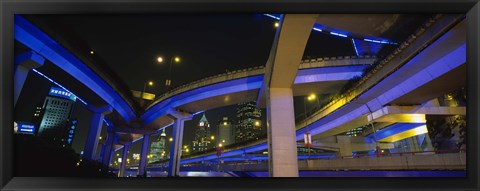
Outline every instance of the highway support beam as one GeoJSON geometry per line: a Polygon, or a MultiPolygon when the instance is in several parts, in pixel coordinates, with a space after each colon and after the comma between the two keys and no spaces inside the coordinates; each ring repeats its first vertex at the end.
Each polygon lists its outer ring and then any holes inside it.
{"type": "Polygon", "coordinates": [[[173,117],[174,119],[173,130],[173,143],[171,144],[170,151],[170,159],[168,169],[168,176],[170,177],[175,176],[179,176],[180,167],[180,163],[182,152],[183,133],[184,127],[184,122],[193,118],[193,115],[188,113],[183,112],[172,109],[168,111],[169,116],[173,117]]]}
{"type": "Polygon", "coordinates": [[[17,102],[17,101],[27,77],[30,70],[33,69],[43,66],[45,59],[41,56],[37,54],[33,51],[29,51],[24,53],[23,53],[15,57],[14,64],[15,69],[14,78],[14,108],[17,102]]]}
{"type": "Polygon", "coordinates": [[[288,14],[281,17],[280,22],[280,26],[277,31],[266,67],[264,80],[259,95],[257,102],[258,106],[267,108],[267,125],[268,143],[269,165],[269,175],[272,177],[298,177],[298,169],[295,124],[293,98],[293,94],[292,89],[303,54],[307,42],[314,24],[318,16],[315,14],[288,14]]]}
{"type": "Polygon", "coordinates": [[[87,136],[87,138],[84,150],[83,159],[91,161],[95,160],[96,153],[99,139],[99,135],[100,135],[104,118],[105,115],[112,112],[113,108],[112,107],[108,105],[103,107],[97,108],[93,106],[89,105],[88,104],[87,109],[93,112],[93,114],[89,130],[87,136]]]}
{"type": "Polygon", "coordinates": [[[131,144],[127,144],[123,146],[122,160],[120,166],[119,172],[118,173],[118,177],[124,177],[125,175],[125,170],[127,161],[128,153],[130,145],[131,144]]]}
{"type": "Polygon", "coordinates": [[[118,138],[115,133],[116,132],[110,131],[109,130],[106,142],[104,146],[104,149],[103,154],[101,160],[101,162],[103,166],[108,168],[111,161],[112,156],[114,152],[114,144],[118,138]]]}
{"type": "Polygon", "coordinates": [[[138,170],[138,175],[146,177],[146,173],[147,157],[150,145],[150,134],[146,134],[143,136],[143,140],[142,147],[140,153],[140,160],[138,170]]]}

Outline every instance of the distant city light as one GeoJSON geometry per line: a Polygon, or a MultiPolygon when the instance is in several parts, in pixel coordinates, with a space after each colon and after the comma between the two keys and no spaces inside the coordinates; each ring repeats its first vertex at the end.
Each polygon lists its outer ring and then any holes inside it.
{"type": "Polygon", "coordinates": [[[274,27],[277,27],[275,28],[279,27],[279,23],[277,22],[275,22],[274,25],[274,27]]]}
{"type": "Polygon", "coordinates": [[[260,122],[258,121],[256,121],[255,124],[255,126],[260,126],[260,122]]]}
{"type": "Polygon", "coordinates": [[[180,57],[176,57],[175,56],[174,61],[178,63],[179,61],[180,63],[180,57]]]}
{"type": "Polygon", "coordinates": [[[223,122],[224,127],[225,126],[228,125],[228,122],[223,122]]]}
{"type": "Polygon", "coordinates": [[[154,83],[151,81],[149,81],[148,84],[149,86],[153,86],[154,83]]]}
{"type": "Polygon", "coordinates": [[[212,141],[213,139],[214,141],[215,137],[213,135],[210,137],[212,141]]]}
{"type": "Polygon", "coordinates": [[[169,138],[169,141],[172,142],[173,140],[173,138],[169,138]]]}
{"type": "Polygon", "coordinates": [[[93,55],[94,53],[93,49],[92,51],[91,49],[90,54],[93,55]]]}

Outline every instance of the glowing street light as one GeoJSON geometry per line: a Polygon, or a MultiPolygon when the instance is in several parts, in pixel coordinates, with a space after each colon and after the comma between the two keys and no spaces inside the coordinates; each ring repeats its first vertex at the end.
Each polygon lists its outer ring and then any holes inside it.
{"type": "Polygon", "coordinates": [[[223,147],[223,145],[224,144],[220,143],[219,142],[218,147],[223,147]]]}
{"type": "Polygon", "coordinates": [[[256,127],[260,126],[260,122],[259,121],[255,121],[255,126],[258,126],[256,127]]]}
{"type": "Polygon", "coordinates": [[[158,57],[157,60],[158,63],[162,63],[163,62],[163,58],[162,57],[158,57]]]}
{"type": "Polygon", "coordinates": [[[229,124],[227,122],[223,122],[224,127],[225,126],[229,124]]]}
{"type": "Polygon", "coordinates": [[[180,61],[180,57],[174,57],[174,61],[177,63],[181,62],[180,61]]]}
{"type": "MultiPolygon", "coordinates": [[[[171,57],[169,65],[169,72],[167,77],[169,77],[166,79],[165,86],[169,89],[171,85],[171,75],[172,65],[175,61],[175,63],[180,63],[181,59],[179,56],[173,56],[175,57],[171,57]]],[[[157,57],[157,62],[159,63],[163,63],[163,57],[157,57]]]]}
{"type": "Polygon", "coordinates": [[[213,135],[210,137],[212,141],[213,139],[214,141],[215,137],[213,135]]]}
{"type": "Polygon", "coordinates": [[[279,23],[277,22],[275,22],[274,25],[275,28],[278,28],[279,27],[279,23]]]}
{"type": "Polygon", "coordinates": [[[94,53],[93,49],[92,51],[91,49],[90,54],[93,55],[94,53]]]}
{"type": "Polygon", "coordinates": [[[170,136],[169,141],[172,142],[173,140],[172,136],[171,138],[170,136]]]}
{"type": "Polygon", "coordinates": [[[143,89],[142,93],[141,91],[140,103],[142,107],[144,103],[144,94],[148,83],[148,86],[153,86],[154,84],[154,82],[152,81],[148,81],[146,82],[145,83],[143,89]]]}

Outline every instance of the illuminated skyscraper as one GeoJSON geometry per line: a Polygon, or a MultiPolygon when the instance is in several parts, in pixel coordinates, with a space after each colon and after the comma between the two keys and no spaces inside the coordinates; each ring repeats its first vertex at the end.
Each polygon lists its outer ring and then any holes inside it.
{"type": "Polygon", "coordinates": [[[228,120],[228,117],[223,117],[223,120],[219,121],[218,125],[217,144],[222,143],[222,145],[228,145],[234,143],[234,131],[232,122],[228,120]]]}
{"type": "Polygon", "coordinates": [[[37,135],[49,141],[52,141],[61,145],[65,148],[65,145],[70,145],[72,140],[68,141],[69,138],[73,138],[73,133],[70,133],[70,126],[75,125],[76,127],[77,120],[74,121],[75,124],[72,124],[73,120],[70,120],[71,113],[73,112],[73,105],[76,99],[74,95],[59,88],[52,87],[49,93],[44,102],[42,109],[44,113],[39,127],[37,135]]]}
{"type": "Polygon", "coordinates": [[[237,123],[235,127],[235,142],[241,142],[251,140],[257,140],[262,132],[261,110],[256,106],[256,102],[248,102],[239,104],[237,108],[237,123]]]}
{"type": "MultiPolygon", "coordinates": [[[[195,132],[195,136],[193,142],[193,147],[192,145],[193,152],[204,151],[208,149],[211,142],[210,131],[210,125],[204,113],[198,124],[195,132]]],[[[214,147],[209,147],[212,148],[214,147]]]]}
{"type": "Polygon", "coordinates": [[[152,142],[150,152],[151,158],[149,159],[149,163],[160,161],[166,156],[165,151],[165,145],[166,135],[165,128],[164,128],[161,134],[156,141],[152,142]]]}

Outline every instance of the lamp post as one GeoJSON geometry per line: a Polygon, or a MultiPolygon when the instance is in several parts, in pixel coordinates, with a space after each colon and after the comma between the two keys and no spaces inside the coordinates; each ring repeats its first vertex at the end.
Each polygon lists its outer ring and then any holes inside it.
{"type": "Polygon", "coordinates": [[[141,105],[142,107],[144,104],[144,94],[148,83],[148,86],[152,86],[154,85],[153,81],[148,81],[146,82],[145,83],[143,89],[141,93],[140,99],[141,105]]]}
{"type": "MultiPolygon", "coordinates": [[[[305,132],[304,137],[305,143],[304,143],[308,150],[308,158],[310,158],[310,148],[312,144],[311,139],[311,133],[310,135],[308,127],[307,125],[306,134],[305,132]]],[[[311,101],[315,100],[316,99],[319,104],[319,102],[317,96],[314,94],[310,94],[309,96],[304,98],[304,108],[305,114],[304,112],[305,117],[305,121],[307,118],[306,100],[311,101]]]]}
{"type": "MultiPolygon", "coordinates": [[[[171,57],[169,65],[169,71],[165,84],[167,90],[169,90],[171,85],[171,75],[172,65],[175,61],[175,63],[179,63],[181,59],[179,58],[181,57],[175,56],[173,57],[171,57]]],[[[158,57],[156,62],[163,63],[163,59],[162,57],[158,57]]]]}

